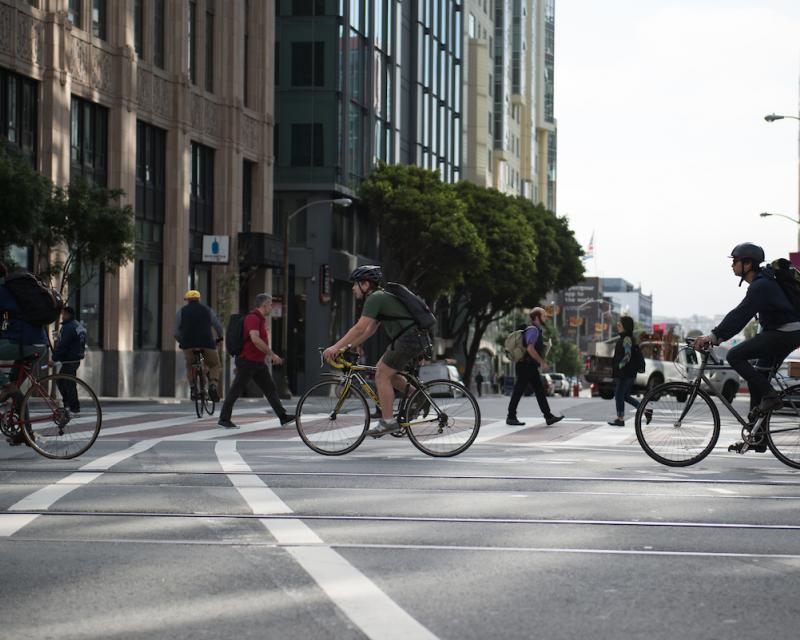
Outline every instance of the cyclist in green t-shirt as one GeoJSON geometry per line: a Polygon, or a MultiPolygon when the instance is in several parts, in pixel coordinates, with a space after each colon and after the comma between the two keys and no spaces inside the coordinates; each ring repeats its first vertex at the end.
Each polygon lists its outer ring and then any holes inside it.
{"type": "Polygon", "coordinates": [[[396,375],[411,362],[422,354],[429,345],[429,338],[427,334],[419,330],[403,303],[394,296],[381,289],[379,285],[383,278],[381,267],[373,265],[357,267],[350,275],[353,293],[357,300],[364,300],[362,315],[353,327],[338,341],[323,352],[324,360],[332,360],[339,351],[349,347],[358,347],[374,334],[381,323],[391,340],[391,344],[378,362],[375,378],[382,414],[379,425],[366,433],[376,437],[402,429],[393,415],[395,388],[402,391],[407,384],[402,376],[396,375]]]}

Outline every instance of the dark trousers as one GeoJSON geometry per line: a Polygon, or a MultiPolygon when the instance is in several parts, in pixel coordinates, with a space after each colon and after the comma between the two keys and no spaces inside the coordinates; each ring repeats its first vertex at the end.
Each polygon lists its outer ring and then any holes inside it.
{"type": "Polygon", "coordinates": [[[771,367],[782,361],[795,349],[800,345],[800,331],[787,332],[775,331],[764,331],[732,348],[727,355],[728,362],[735,371],[747,381],[751,397],[751,408],[759,404],[763,396],[772,389],[767,377],[767,373],[759,371],[748,361],[756,358],[758,367],[771,367]]]}
{"type": "Polygon", "coordinates": [[[220,420],[230,420],[234,404],[245,390],[249,382],[253,380],[262,392],[278,417],[283,419],[287,414],[279,398],[275,384],[266,364],[243,359],[238,357],[235,362],[236,366],[236,372],[233,382],[227,391],[220,415],[220,420]]]}
{"type": "Polygon", "coordinates": [[[624,403],[627,402],[636,408],[640,404],[638,400],[632,397],[631,392],[635,381],[635,377],[619,378],[615,378],[615,400],[617,415],[619,417],[624,415],[624,403]]]}
{"type": "MultiPolygon", "coordinates": [[[[71,411],[76,412],[80,411],[80,405],[77,392],[76,383],[62,379],[57,379],[57,385],[58,389],[63,399],[65,406],[71,411]]],[[[62,364],[60,371],[63,374],[75,376],[81,362],[68,362],[62,364]]]]}
{"type": "Polygon", "coordinates": [[[532,385],[537,401],[543,416],[547,417],[551,415],[548,401],[540,376],[538,364],[531,362],[522,361],[515,364],[515,369],[516,379],[509,404],[508,409],[508,418],[516,418],[518,404],[524,392],[530,384],[532,385]]]}

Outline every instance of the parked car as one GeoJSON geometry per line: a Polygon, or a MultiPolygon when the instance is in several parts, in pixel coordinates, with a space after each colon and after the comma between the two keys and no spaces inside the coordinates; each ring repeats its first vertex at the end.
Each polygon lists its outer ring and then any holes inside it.
{"type": "MultiPolygon", "coordinates": [[[[448,380],[462,384],[463,381],[457,369],[454,365],[443,362],[432,362],[434,363],[425,364],[420,367],[419,377],[421,381],[426,382],[437,380],[448,380]]],[[[454,397],[452,388],[448,386],[433,386],[430,392],[432,396],[447,396],[454,397]]]]}
{"type": "Polygon", "coordinates": [[[548,374],[553,384],[553,395],[560,395],[563,397],[569,397],[572,384],[571,379],[564,374],[556,372],[552,372],[548,374]]]}

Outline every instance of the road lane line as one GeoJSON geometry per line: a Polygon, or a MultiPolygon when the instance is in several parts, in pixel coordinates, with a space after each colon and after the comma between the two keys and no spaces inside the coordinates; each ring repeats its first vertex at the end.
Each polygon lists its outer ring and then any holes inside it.
{"type": "MultiPolygon", "coordinates": [[[[147,440],[138,442],[127,449],[103,456],[84,465],[75,472],[53,484],[46,486],[20,500],[8,508],[8,512],[38,510],[45,511],[58,500],[79,487],[89,484],[103,473],[85,473],[89,471],[104,471],[112,466],[148,449],[154,445],[158,440],[147,440]]],[[[12,535],[20,529],[35,520],[40,515],[32,514],[24,514],[5,513],[0,515],[0,537],[7,537],[12,535]]]]}
{"type": "MultiPolygon", "coordinates": [[[[300,519],[284,519],[276,526],[277,519],[260,519],[261,523],[316,582],[328,596],[343,612],[369,638],[384,640],[433,640],[437,637],[412,617],[375,584],[342,556],[328,546],[306,525],[300,519]]],[[[241,476],[229,476],[254,513],[274,513],[277,508],[279,513],[294,513],[257,475],[253,474],[248,481],[246,487],[237,486],[241,481],[241,476]],[[267,505],[272,511],[256,511],[262,505],[267,505]]],[[[240,471],[249,467],[236,450],[236,441],[217,441],[215,449],[223,470],[240,471]]]]}

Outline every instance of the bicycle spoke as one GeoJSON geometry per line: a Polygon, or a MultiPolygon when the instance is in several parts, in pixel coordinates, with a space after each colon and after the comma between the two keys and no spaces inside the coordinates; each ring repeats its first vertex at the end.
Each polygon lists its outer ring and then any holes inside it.
{"type": "Polygon", "coordinates": [[[418,392],[410,398],[406,410],[406,419],[410,438],[415,446],[426,454],[439,457],[455,455],[464,451],[471,445],[478,433],[480,422],[480,411],[474,398],[466,388],[454,382],[441,380],[425,384],[424,388],[430,397],[432,391],[444,395],[453,397],[441,399],[431,397],[430,401],[422,392],[418,392]]]}
{"type": "Polygon", "coordinates": [[[351,451],[363,441],[369,422],[369,412],[366,401],[360,391],[352,387],[346,390],[341,380],[327,380],[316,385],[307,391],[298,403],[296,420],[298,432],[305,443],[314,450],[325,455],[339,455],[351,451]]]}

